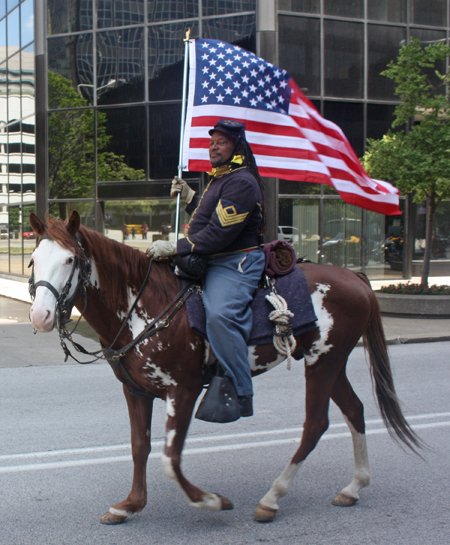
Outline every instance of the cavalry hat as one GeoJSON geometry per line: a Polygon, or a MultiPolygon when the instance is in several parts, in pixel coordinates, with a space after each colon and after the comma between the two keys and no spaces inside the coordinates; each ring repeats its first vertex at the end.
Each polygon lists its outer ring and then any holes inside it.
{"type": "Polygon", "coordinates": [[[235,141],[238,137],[242,137],[245,141],[245,124],[241,122],[233,120],[227,119],[220,119],[216,124],[213,129],[209,130],[209,134],[212,135],[215,131],[219,131],[231,136],[235,141]]]}

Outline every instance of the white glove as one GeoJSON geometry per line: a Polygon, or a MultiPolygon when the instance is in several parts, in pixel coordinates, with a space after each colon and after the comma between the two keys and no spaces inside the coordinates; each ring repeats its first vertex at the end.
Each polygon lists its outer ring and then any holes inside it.
{"type": "Polygon", "coordinates": [[[181,200],[189,204],[192,200],[196,192],[183,180],[175,176],[172,183],[170,194],[171,198],[176,198],[179,193],[181,200]]]}
{"type": "Polygon", "coordinates": [[[146,252],[147,255],[156,259],[165,258],[172,256],[177,254],[177,247],[176,242],[169,241],[157,240],[151,244],[148,248],[146,252]]]}

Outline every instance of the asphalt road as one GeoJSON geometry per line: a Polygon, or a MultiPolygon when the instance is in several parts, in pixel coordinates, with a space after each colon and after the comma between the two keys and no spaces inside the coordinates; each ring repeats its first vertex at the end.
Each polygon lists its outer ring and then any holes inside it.
{"type": "Polygon", "coordinates": [[[130,490],[132,473],[127,411],[120,385],[106,364],[63,365],[57,336],[37,334],[32,366],[23,350],[32,330],[28,324],[8,324],[0,326],[1,389],[0,404],[0,545],[35,545],[246,544],[351,544],[442,545],[450,541],[448,509],[450,462],[450,367],[448,358],[450,343],[391,346],[390,351],[397,389],[409,421],[430,447],[422,460],[401,450],[386,434],[373,400],[372,389],[363,349],[358,347],[351,356],[348,375],[365,406],[373,484],[360,492],[361,500],[351,508],[333,507],[330,501],[352,479],[353,467],[351,440],[338,410],[332,405],[330,412],[331,427],[299,472],[273,524],[258,524],[252,520],[253,510],[294,453],[300,435],[304,412],[303,363],[295,364],[289,373],[283,365],[255,380],[255,417],[222,426],[193,420],[183,465],[186,476],[201,488],[226,495],[235,504],[235,510],[218,513],[191,509],[179,489],[163,474],[160,461],[164,423],[164,403],[156,401],[153,425],[153,450],[148,464],[149,501],[145,510],[118,527],[100,525],[99,518],[112,504],[124,499],[130,490]]]}

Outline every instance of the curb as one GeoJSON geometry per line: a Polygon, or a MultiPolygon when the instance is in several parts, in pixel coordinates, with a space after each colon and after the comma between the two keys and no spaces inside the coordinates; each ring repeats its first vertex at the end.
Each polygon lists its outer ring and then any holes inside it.
{"type": "MultiPolygon", "coordinates": [[[[400,336],[395,339],[386,339],[386,345],[414,344],[450,341],[450,336],[432,337],[407,338],[400,337],[400,336]]],[[[359,340],[356,346],[359,347],[365,346],[364,345],[363,341],[359,340]]]]}

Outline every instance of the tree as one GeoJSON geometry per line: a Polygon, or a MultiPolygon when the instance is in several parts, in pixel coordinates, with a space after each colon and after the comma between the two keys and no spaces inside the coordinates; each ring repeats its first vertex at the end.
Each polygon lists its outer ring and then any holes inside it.
{"type": "Polygon", "coordinates": [[[380,74],[393,80],[396,85],[395,92],[403,102],[395,108],[395,118],[390,131],[380,140],[368,140],[368,149],[362,161],[365,168],[372,177],[387,180],[399,188],[402,193],[412,195],[415,203],[427,203],[426,243],[421,282],[422,286],[427,286],[428,282],[435,216],[437,207],[450,192],[450,102],[446,87],[450,78],[448,72],[442,73],[437,69],[437,65],[443,65],[450,56],[450,47],[443,43],[434,43],[423,48],[418,40],[413,38],[409,44],[402,47],[396,60],[389,63],[387,69],[380,74]],[[401,126],[406,127],[405,131],[393,130],[401,126]]]}
{"type": "MultiPolygon", "coordinates": [[[[56,73],[49,72],[49,108],[63,110],[50,113],[48,125],[49,141],[49,195],[51,199],[80,198],[94,198],[95,148],[95,128],[94,111],[90,109],[79,109],[88,106],[88,102],[73,88],[71,81],[56,73]]],[[[107,149],[111,138],[106,131],[106,124],[107,118],[105,113],[97,112],[97,157],[98,179],[108,181],[133,180],[140,180],[145,178],[145,171],[138,169],[134,169],[126,164],[124,156],[115,154],[107,149]]],[[[59,209],[59,216],[64,219],[66,214],[65,203],[61,203],[59,209]]]]}

